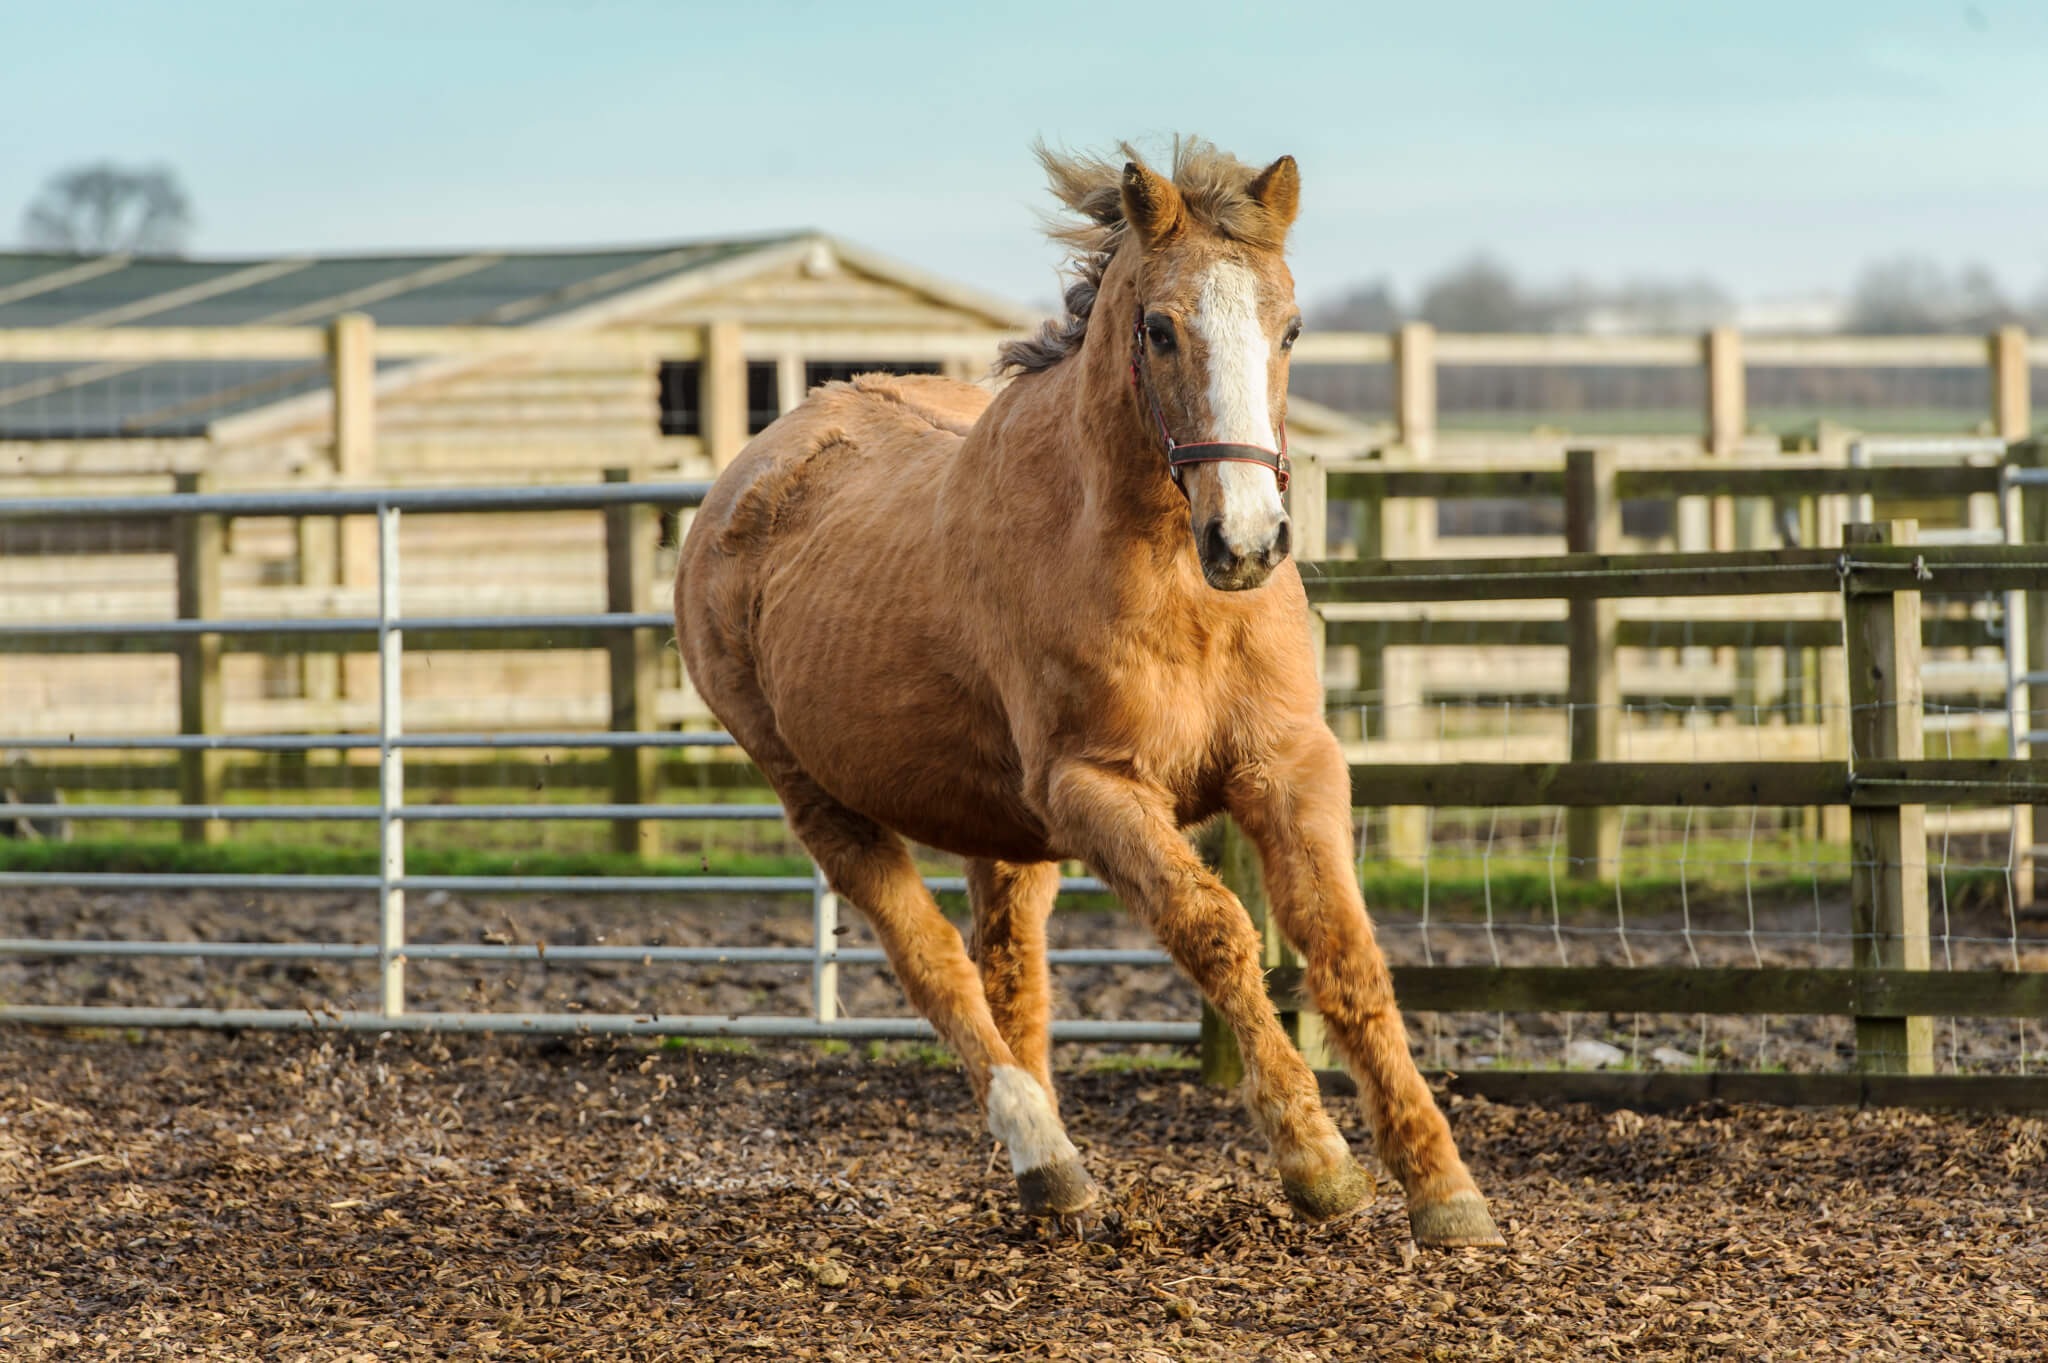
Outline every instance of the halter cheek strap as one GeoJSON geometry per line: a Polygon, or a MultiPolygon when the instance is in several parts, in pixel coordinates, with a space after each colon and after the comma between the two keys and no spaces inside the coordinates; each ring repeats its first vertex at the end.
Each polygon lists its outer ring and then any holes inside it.
{"type": "Polygon", "coordinates": [[[1143,369],[1145,342],[1141,312],[1133,328],[1134,345],[1130,365],[1132,386],[1144,395],[1161,436],[1171,478],[1185,493],[1181,471],[1188,465],[1212,462],[1246,462],[1270,469],[1275,475],[1278,490],[1284,493],[1289,486],[1291,465],[1287,453],[1287,437],[1284,417],[1280,422],[1278,451],[1247,443],[1227,442],[1200,442],[1180,444],[1172,437],[1153,389],[1145,379],[1143,369]]]}

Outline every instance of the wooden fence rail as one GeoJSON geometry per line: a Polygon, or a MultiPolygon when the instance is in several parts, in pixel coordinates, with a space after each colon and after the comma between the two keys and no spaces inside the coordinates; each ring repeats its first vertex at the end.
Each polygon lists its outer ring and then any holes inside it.
{"type": "MultiPolygon", "coordinates": [[[[2048,762],[2026,758],[1930,760],[1922,755],[1920,589],[2039,593],[2048,588],[2048,544],[1919,546],[1913,522],[1847,526],[1842,549],[1722,554],[1619,555],[1600,551],[1613,540],[1615,463],[1607,454],[1574,453],[1565,475],[1575,553],[1538,559],[1419,560],[1327,564],[1308,579],[1311,600],[1384,602],[1563,597],[1573,604],[1565,635],[1573,660],[1571,702],[1597,713],[1613,710],[1614,601],[1617,597],[1831,592],[1842,602],[1850,706],[1838,719],[1851,733],[1843,761],[1654,763],[1612,761],[1612,732],[1576,718],[1570,762],[1358,764],[1351,771],[1356,802],[1397,806],[1562,806],[1571,812],[1570,853],[1577,868],[1616,865],[1620,844],[1604,817],[1609,806],[1844,806],[1854,811],[1852,872],[1853,970],[1566,968],[1539,969],[1403,968],[1396,985],[1404,1006],[1437,1011],[1836,1013],[1856,1018],[1859,1069],[1867,1073],[1932,1074],[1932,1017],[2048,1015],[2048,976],[1999,972],[1930,972],[1925,804],[2031,804],[2048,796],[2048,762]]],[[[1310,1001],[1300,997],[1298,962],[1268,947],[1276,1005],[1305,1047],[1321,1034],[1310,1001]]],[[[1204,1030],[1203,1072],[1216,1082],[1233,1082],[1240,1066],[1225,1030],[1211,1023],[1204,1030]]],[[[1222,863],[1230,883],[1254,909],[1263,904],[1257,883],[1227,839],[1222,863]]]]}
{"type": "MultiPolygon", "coordinates": [[[[1402,965],[1392,969],[1397,996],[1404,1009],[1427,1012],[1522,1012],[1563,1011],[1593,1013],[1706,1014],[1746,1016],[1840,1015],[1890,1023],[1926,1016],[2048,1019],[2048,972],[1854,968],[1756,968],[1629,966],[1515,967],[1402,965]]],[[[1312,1010],[1298,965],[1268,969],[1269,991],[1282,1010],[1312,1010]]]]}

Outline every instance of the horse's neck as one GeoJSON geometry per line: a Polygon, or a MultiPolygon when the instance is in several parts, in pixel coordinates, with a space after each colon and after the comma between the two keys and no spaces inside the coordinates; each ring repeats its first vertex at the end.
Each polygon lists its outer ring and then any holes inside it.
{"type": "Polygon", "coordinates": [[[1032,488],[1035,495],[1080,512],[1064,518],[1070,528],[1087,528],[1102,538],[1104,554],[1129,552],[1156,559],[1184,549],[1192,555],[1185,500],[1172,482],[1160,436],[1142,419],[1129,378],[1129,357],[1092,335],[1088,344],[1049,371],[1021,380],[999,397],[982,421],[990,439],[977,454],[987,463],[981,471],[997,488],[1032,488]]]}

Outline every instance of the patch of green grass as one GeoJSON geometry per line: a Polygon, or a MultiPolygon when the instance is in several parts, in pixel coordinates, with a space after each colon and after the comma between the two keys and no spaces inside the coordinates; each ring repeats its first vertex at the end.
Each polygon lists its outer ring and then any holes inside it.
{"type": "Polygon", "coordinates": [[[867,1041],[863,1053],[865,1060],[877,1063],[900,1063],[915,1064],[936,1068],[952,1068],[956,1063],[956,1058],[948,1048],[938,1043],[924,1040],[910,1041],[889,1041],[880,1039],[867,1041]]]}
{"type": "MultiPolygon", "coordinates": [[[[0,842],[0,870],[35,872],[107,872],[209,874],[376,874],[376,851],[301,843],[235,841],[211,845],[163,839],[0,842]]],[[[723,853],[717,858],[668,856],[645,858],[623,853],[407,847],[407,870],[412,875],[577,876],[806,875],[810,862],[798,856],[723,853]]]]}
{"type": "Polygon", "coordinates": [[[852,1048],[850,1043],[844,1039],[828,1038],[815,1043],[817,1052],[821,1055],[831,1057],[843,1056],[851,1053],[852,1048]]]}
{"type": "Polygon", "coordinates": [[[1085,1064],[1084,1071],[1090,1073],[1122,1074],[1163,1071],[1187,1071],[1200,1069],[1200,1062],[1197,1057],[1179,1054],[1161,1054],[1157,1055],[1113,1053],[1096,1057],[1085,1064]]]}
{"type": "Polygon", "coordinates": [[[739,1038],[682,1036],[669,1036],[662,1039],[660,1048],[666,1051],[693,1051],[717,1054],[750,1054],[756,1049],[750,1040],[739,1038]]]}

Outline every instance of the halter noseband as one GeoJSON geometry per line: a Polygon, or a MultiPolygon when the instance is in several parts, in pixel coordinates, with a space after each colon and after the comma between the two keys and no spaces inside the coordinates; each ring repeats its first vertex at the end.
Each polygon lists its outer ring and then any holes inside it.
{"type": "Polygon", "coordinates": [[[1287,453],[1287,437],[1284,417],[1279,424],[1280,449],[1276,450],[1247,443],[1213,442],[1177,443],[1171,435],[1154,391],[1144,375],[1145,340],[1142,306],[1133,327],[1134,345],[1130,366],[1132,386],[1145,396],[1162,439],[1170,476],[1176,487],[1183,491],[1182,470],[1188,465],[1210,462],[1246,462],[1270,469],[1275,474],[1278,490],[1284,493],[1289,486],[1291,465],[1287,453]]]}

